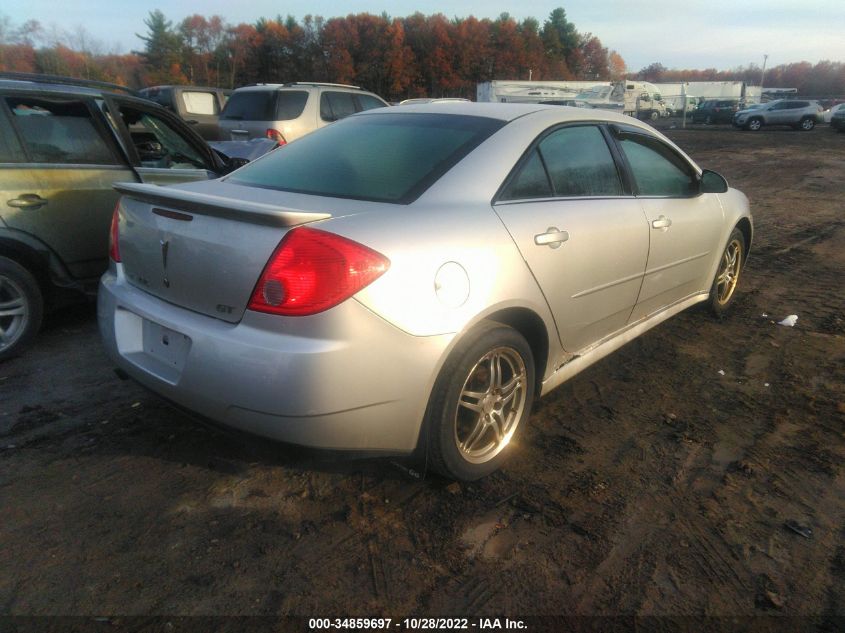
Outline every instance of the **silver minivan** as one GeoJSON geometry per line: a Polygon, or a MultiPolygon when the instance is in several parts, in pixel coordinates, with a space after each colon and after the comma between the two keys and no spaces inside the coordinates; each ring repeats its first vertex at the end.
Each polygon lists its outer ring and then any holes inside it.
{"type": "Polygon", "coordinates": [[[383,99],[358,87],[340,84],[295,82],[283,84],[260,84],[237,89],[230,97],[220,116],[220,130],[222,140],[243,140],[266,137],[283,144],[294,140],[312,131],[357,112],[389,106],[383,99]]]}

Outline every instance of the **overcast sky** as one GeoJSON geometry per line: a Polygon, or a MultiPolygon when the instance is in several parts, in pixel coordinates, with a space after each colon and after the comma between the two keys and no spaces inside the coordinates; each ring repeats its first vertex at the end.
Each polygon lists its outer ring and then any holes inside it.
{"type": "Polygon", "coordinates": [[[143,22],[150,11],[159,8],[174,23],[195,12],[208,17],[217,13],[231,23],[254,22],[259,18],[290,14],[299,20],[308,13],[328,17],[364,12],[402,17],[418,11],[427,14],[442,12],[448,17],[495,17],[506,11],[516,18],[535,17],[542,23],[553,9],[562,5],[579,32],[592,32],[609,48],[617,50],[627,62],[629,70],[636,71],[655,61],[671,68],[707,68],[728,69],[754,62],[760,66],[767,52],[769,67],[794,61],[845,60],[845,8],[840,0],[807,0],[784,2],[774,0],[674,0],[657,3],[652,0],[587,0],[535,2],[456,0],[358,0],[344,4],[335,0],[293,0],[283,3],[266,0],[177,0],[167,3],[137,0],[3,0],[0,9],[17,26],[32,18],[44,26],[71,31],[81,25],[109,51],[127,52],[143,45],[134,34],[147,32],[143,22]]]}

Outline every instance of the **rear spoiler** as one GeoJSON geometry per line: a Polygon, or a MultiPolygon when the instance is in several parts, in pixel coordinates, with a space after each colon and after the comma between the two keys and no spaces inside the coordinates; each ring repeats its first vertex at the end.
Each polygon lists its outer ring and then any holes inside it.
{"type": "Polygon", "coordinates": [[[114,184],[114,189],[120,193],[137,200],[155,205],[160,205],[168,209],[176,209],[202,215],[206,215],[241,221],[274,226],[288,227],[333,217],[328,213],[291,210],[272,205],[194,192],[155,185],[123,182],[114,184]]]}

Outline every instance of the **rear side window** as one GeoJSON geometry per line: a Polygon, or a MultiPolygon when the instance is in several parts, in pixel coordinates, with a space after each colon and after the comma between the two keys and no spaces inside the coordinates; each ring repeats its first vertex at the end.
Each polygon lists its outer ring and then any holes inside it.
{"type": "Polygon", "coordinates": [[[276,113],[275,120],[292,120],[297,118],[303,113],[308,97],[308,93],[304,91],[292,91],[284,90],[278,92],[277,98],[276,113]]]}
{"type": "Polygon", "coordinates": [[[356,95],[361,110],[363,111],[376,108],[386,107],[386,104],[372,95],[364,94],[356,95]]]}
{"type": "Polygon", "coordinates": [[[107,165],[117,163],[116,158],[94,122],[91,112],[84,102],[72,100],[51,100],[21,97],[7,98],[8,105],[13,115],[14,122],[20,133],[31,161],[42,163],[107,165]]]}
{"type": "Polygon", "coordinates": [[[637,188],[637,196],[682,197],[692,195],[694,191],[691,169],[684,161],[668,148],[664,148],[660,143],[638,135],[625,135],[620,138],[620,145],[629,163],[637,188]]]}
{"type": "Polygon", "coordinates": [[[413,201],[454,165],[504,124],[501,120],[480,117],[414,113],[406,114],[362,115],[320,129],[275,152],[270,153],[239,170],[226,179],[236,184],[325,196],[407,204],[413,201]]]}
{"type": "Polygon", "coordinates": [[[188,114],[209,115],[213,115],[218,114],[218,109],[217,100],[215,94],[209,92],[193,91],[184,91],[181,95],[185,110],[188,114]]]}
{"type": "Polygon", "coordinates": [[[512,200],[538,198],[548,198],[554,195],[549,179],[538,150],[534,149],[525,163],[508,185],[501,196],[501,200],[512,200]]]}
{"type": "Polygon", "coordinates": [[[320,106],[321,118],[326,121],[335,121],[346,117],[356,112],[355,104],[351,93],[341,92],[323,92],[321,95],[321,102],[320,106]]]}
{"type": "Polygon", "coordinates": [[[276,91],[272,90],[249,90],[232,94],[227,102],[221,115],[222,119],[236,120],[267,121],[274,120],[274,106],[276,91]]]}
{"type": "Polygon", "coordinates": [[[552,133],[541,142],[538,148],[545,163],[556,196],[561,197],[584,196],[622,196],[622,188],[616,166],[604,137],[597,126],[580,126],[563,128],[552,133]]]}

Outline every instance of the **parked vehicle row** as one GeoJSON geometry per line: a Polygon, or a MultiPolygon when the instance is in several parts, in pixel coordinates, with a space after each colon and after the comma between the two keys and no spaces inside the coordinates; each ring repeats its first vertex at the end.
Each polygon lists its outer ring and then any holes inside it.
{"type": "Polygon", "coordinates": [[[109,357],[128,375],[166,398],[218,422],[271,438],[313,447],[403,453],[425,449],[429,466],[446,476],[470,481],[496,470],[530,413],[532,401],[637,336],[690,306],[704,302],[719,316],[731,306],[753,236],[748,200],[716,173],[702,170],[676,146],[642,122],[611,112],[530,104],[436,103],[371,109],[314,132],[217,180],[163,187],[129,183],[117,186],[124,195],[113,216],[110,267],[100,282],[98,323],[109,357]]]}
{"type": "Polygon", "coordinates": [[[74,292],[93,293],[107,264],[109,220],[119,195],[113,188],[117,182],[139,182],[163,185],[218,177],[244,164],[246,160],[225,157],[225,143],[216,152],[176,114],[119,86],[57,77],[1,73],[0,78],[0,206],[0,361],[22,351],[38,330],[45,310],[57,305],[74,292]]]}

